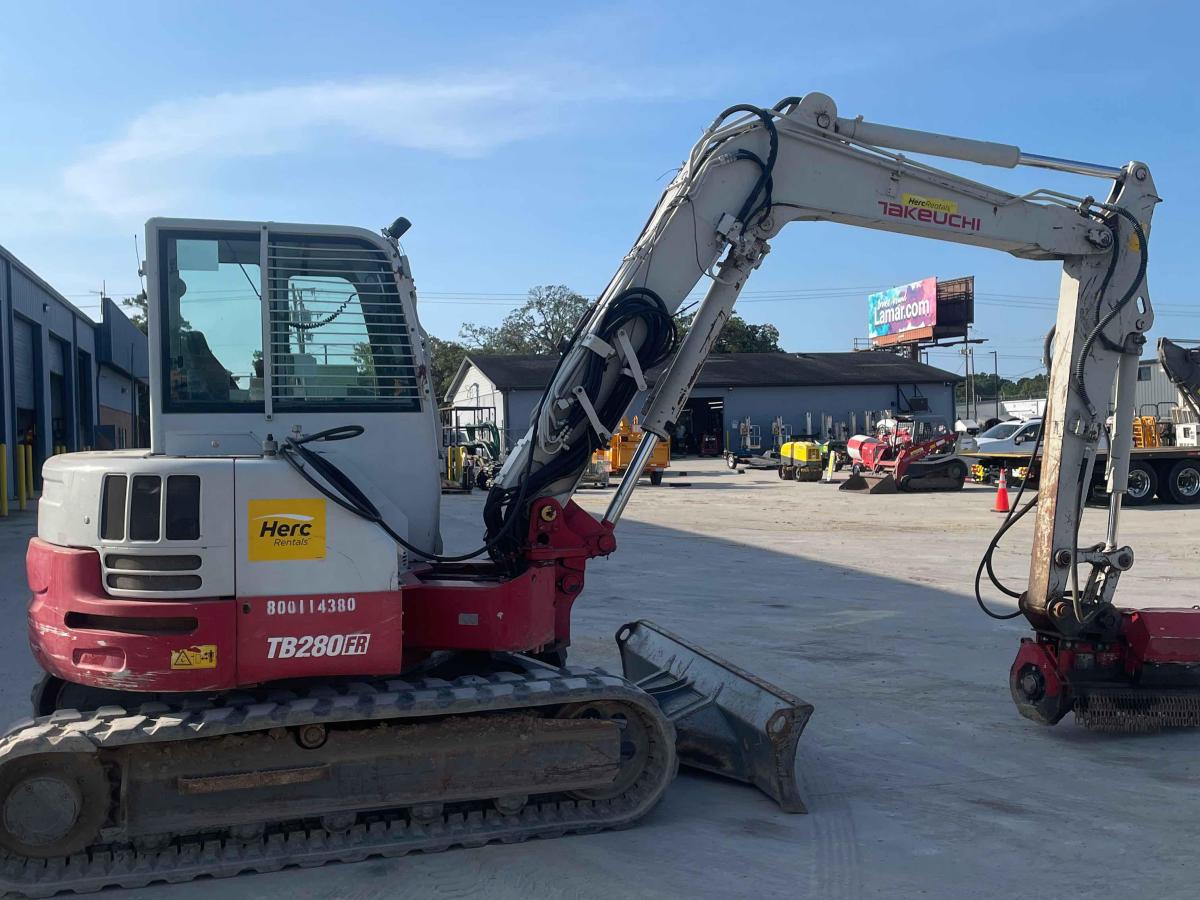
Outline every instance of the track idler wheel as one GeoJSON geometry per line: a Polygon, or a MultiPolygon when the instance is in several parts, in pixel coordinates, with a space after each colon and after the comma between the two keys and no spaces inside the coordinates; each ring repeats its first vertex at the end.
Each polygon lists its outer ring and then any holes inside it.
{"type": "Polygon", "coordinates": [[[0,769],[0,846],[16,855],[40,858],[66,856],[80,851],[94,843],[108,815],[111,791],[108,779],[99,760],[91,755],[67,753],[48,753],[18,759],[0,769]]]}
{"type": "Polygon", "coordinates": [[[612,701],[598,701],[570,705],[559,713],[559,718],[578,719],[599,719],[616,722],[620,728],[620,761],[617,776],[609,785],[570,792],[573,796],[588,800],[606,800],[620,796],[632,787],[644,771],[650,755],[650,735],[646,725],[637,714],[620,702],[612,701]]]}

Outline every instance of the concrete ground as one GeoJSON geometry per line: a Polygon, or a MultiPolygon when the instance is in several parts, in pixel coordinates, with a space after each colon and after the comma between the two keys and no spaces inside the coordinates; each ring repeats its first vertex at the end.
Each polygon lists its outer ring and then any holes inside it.
{"type": "MultiPolygon", "coordinates": [[[[574,661],[620,669],[612,635],[623,622],[640,617],[653,619],[809,701],[817,708],[801,741],[798,768],[809,815],[786,815],[753,788],[683,772],[658,808],[636,828],[619,832],[193,884],[140,890],[143,900],[194,900],[219,892],[232,898],[537,897],[674,897],[952,898],[1197,896],[1200,873],[1195,841],[1200,813],[1200,732],[1118,737],[1086,733],[1069,719],[1053,729],[1036,726],[1018,716],[1007,693],[1007,672],[1025,626],[987,619],[976,607],[970,588],[977,561],[1000,517],[990,512],[993,491],[969,486],[963,493],[874,497],[847,495],[827,486],[779,481],[773,472],[730,473],[717,461],[678,461],[664,486],[637,491],[618,530],[618,553],[589,565],[587,588],[576,606],[574,661]]],[[[1140,556],[1118,592],[1123,605],[1193,605],[1200,570],[1200,508],[1157,506],[1126,511],[1123,534],[1140,556]]],[[[0,713],[22,717],[35,669],[25,644],[22,555],[32,516],[0,520],[1,599],[10,625],[0,635],[0,713]]],[[[479,539],[482,495],[444,498],[447,550],[467,549],[479,539]]],[[[999,572],[1020,584],[1028,558],[1029,529],[1019,526],[997,558],[999,572]]],[[[578,500],[592,512],[604,509],[610,491],[583,491],[578,500]]],[[[1082,542],[1100,534],[1105,513],[1089,511],[1082,542]]]]}

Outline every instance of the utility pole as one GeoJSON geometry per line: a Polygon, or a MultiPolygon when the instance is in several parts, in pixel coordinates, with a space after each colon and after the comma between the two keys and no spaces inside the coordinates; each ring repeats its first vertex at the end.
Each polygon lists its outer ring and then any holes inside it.
{"type": "Polygon", "coordinates": [[[979,387],[974,379],[975,370],[974,369],[974,347],[967,347],[967,360],[971,362],[971,418],[979,422],[979,387]]]}
{"type": "Polygon", "coordinates": [[[973,418],[977,409],[977,401],[975,395],[973,359],[973,348],[965,344],[961,352],[964,357],[965,401],[965,410],[968,417],[973,418]]]}
{"type": "Polygon", "coordinates": [[[994,384],[995,406],[994,416],[999,419],[1000,393],[1000,388],[998,372],[998,355],[996,349],[988,352],[993,356],[994,370],[994,384]]]}

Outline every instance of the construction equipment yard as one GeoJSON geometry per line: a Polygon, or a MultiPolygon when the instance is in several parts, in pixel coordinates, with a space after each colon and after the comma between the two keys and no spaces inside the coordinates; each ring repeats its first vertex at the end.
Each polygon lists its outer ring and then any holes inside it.
{"type": "MultiPolygon", "coordinates": [[[[1000,623],[983,616],[972,597],[971,575],[1001,517],[991,513],[993,488],[967,485],[961,492],[860,497],[817,483],[782,481],[771,471],[730,472],[721,460],[675,462],[662,487],[635,492],[619,535],[619,552],[590,568],[588,589],[576,604],[571,662],[620,670],[612,637],[620,625],[635,618],[656,619],[816,706],[800,744],[797,767],[808,815],[789,815],[753,788],[684,770],[665,798],[635,829],[263,875],[221,882],[226,896],[291,898],[427,896],[555,897],[1012,897],[1027,894],[1032,883],[1048,896],[1195,895],[1195,822],[1200,815],[1200,734],[1189,730],[1125,736],[1084,731],[1069,717],[1057,728],[1040,727],[1016,714],[1006,684],[1014,647],[1029,628],[1023,619],[1000,623]]],[[[1127,510],[1123,522],[1130,545],[1147,549],[1121,581],[1125,605],[1170,605],[1173,587],[1200,577],[1195,508],[1166,505],[1127,510]]],[[[39,675],[20,627],[0,632],[2,712],[12,721],[28,715],[28,687],[39,675]]],[[[31,511],[0,520],[0,550],[8,577],[0,589],[10,620],[22,621],[28,596],[22,560],[36,521],[31,511]]],[[[482,493],[445,498],[442,517],[448,552],[462,551],[477,535],[482,493]]],[[[996,555],[997,572],[1014,583],[1024,583],[1032,522],[1024,521],[996,555]]],[[[212,881],[142,889],[136,896],[177,900],[212,896],[212,881]]],[[[584,490],[576,498],[591,513],[600,514],[613,492],[584,490]]],[[[1084,526],[1100,527],[1106,510],[1091,507],[1084,526]]],[[[1191,605],[1190,591],[1176,605],[1191,605]]]]}

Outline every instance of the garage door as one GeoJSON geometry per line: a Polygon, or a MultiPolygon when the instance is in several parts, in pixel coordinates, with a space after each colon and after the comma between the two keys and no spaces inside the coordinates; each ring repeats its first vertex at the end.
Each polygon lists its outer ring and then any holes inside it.
{"type": "Polygon", "coordinates": [[[33,327],[31,323],[14,317],[13,325],[14,393],[17,408],[32,410],[37,408],[35,404],[33,327]]]}
{"type": "Polygon", "coordinates": [[[49,369],[51,374],[59,375],[63,375],[65,371],[64,354],[64,347],[63,342],[52,337],[49,342],[49,369]]]}

